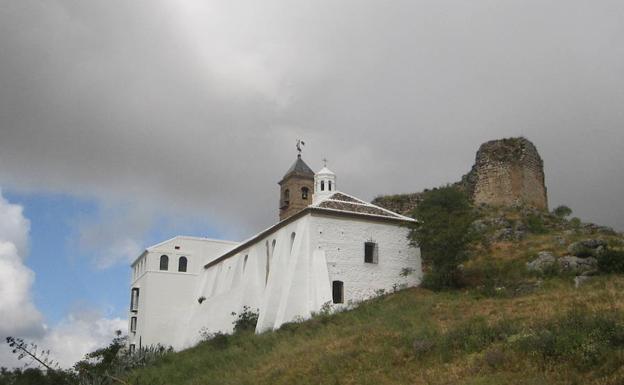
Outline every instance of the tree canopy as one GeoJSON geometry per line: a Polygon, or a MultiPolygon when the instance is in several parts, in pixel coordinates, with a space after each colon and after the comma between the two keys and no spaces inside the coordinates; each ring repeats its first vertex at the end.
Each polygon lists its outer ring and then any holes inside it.
{"type": "Polygon", "coordinates": [[[446,186],[425,192],[423,199],[414,210],[413,215],[418,221],[412,228],[410,235],[411,241],[420,247],[423,260],[429,269],[428,273],[425,277],[425,285],[435,288],[456,287],[460,284],[460,279],[459,265],[469,257],[470,244],[478,237],[471,224],[478,218],[466,194],[452,186],[446,186]]]}

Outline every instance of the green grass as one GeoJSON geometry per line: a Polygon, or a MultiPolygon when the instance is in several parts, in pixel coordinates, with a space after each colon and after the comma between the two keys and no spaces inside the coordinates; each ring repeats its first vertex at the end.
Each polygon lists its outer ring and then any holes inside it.
{"type": "Polygon", "coordinates": [[[306,322],[290,324],[278,331],[261,334],[242,333],[227,337],[227,342],[205,342],[191,349],[168,356],[153,366],[136,371],[129,378],[131,384],[463,384],[495,384],[499,383],[532,384],[544,383],[555,384],[614,384],[624,382],[624,351],[620,343],[607,343],[622,332],[621,316],[624,303],[621,294],[624,289],[624,277],[602,277],[581,289],[574,289],[568,280],[551,279],[542,289],[529,295],[510,298],[490,298],[477,295],[471,290],[436,293],[421,289],[410,289],[371,301],[354,310],[330,316],[322,316],[306,322]],[[429,338],[435,344],[431,350],[417,355],[411,344],[417,339],[429,338]],[[592,355],[579,366],[585,347],[592,355]]]}

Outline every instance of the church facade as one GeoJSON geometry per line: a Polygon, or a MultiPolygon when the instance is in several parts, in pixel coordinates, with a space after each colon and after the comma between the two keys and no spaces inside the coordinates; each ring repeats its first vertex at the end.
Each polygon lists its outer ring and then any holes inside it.
{"type": "Polygon", "coordinates": [[[158,344],[180,349],[192,346],[200,340],[200,333],[232,332],[234,317],[246,307],[260,312],[256,332],[276,329],[286,322],[308,318],[327,304],[337,309],[374,297],[382,290],[387,292],[397,288],[419,285],[422,276],[420,250],[409,243],[407,225],[414,220],[369,203],[337,190],[336,175],[325,167],[315,174],[299,156],[280,182],[279,222],[243,242],[233,242],[201,238],[179,236],[148,248],[132,263],[131,301],[129,316],[129,338],[130,350],[158,344]]]}

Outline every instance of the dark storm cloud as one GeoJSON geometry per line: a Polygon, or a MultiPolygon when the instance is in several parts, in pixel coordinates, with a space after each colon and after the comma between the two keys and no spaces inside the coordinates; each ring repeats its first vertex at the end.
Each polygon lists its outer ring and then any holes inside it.
{"type": "Polygon", "coordinates": [[[304,157],[314,169],[325,156],[339,178],[339,188],[370,200],[377,194],[415,191],[456,180],[471,167],[479,143],[491,139],[523,134],[534,142],[544,158],[551,205],[567,203],[583,218],[624,228],[624,210],[617,199],[624,195],[624,172],[619,164],[624,157],[624,44],[624,4],[618,1],[428,1],[382,2],[374,1],[264,2],[126,1],[88,2],[75,0],[0,2],[0,184],[17,188],[56,191],[96,197],[107,202],[133,203],[156,210],[213,218],[231,236],[244,236],[277,219],[277,182],[294,159],[294,142],[299,136],[307,141],[304,157]]]}

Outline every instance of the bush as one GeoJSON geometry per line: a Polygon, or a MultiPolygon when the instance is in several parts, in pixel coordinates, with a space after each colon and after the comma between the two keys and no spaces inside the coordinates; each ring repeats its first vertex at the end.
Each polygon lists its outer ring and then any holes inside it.
{"type": "Polygon", "coordinates": [[[573,229],[578,229],[580,228],[582,223],[580,219],[581,218],[575,217],[571,219],[570,220],[570,224],[573,229]]]}
{"type": "Polygon", "coordinates": [[[624,251],[608,249],[598,255],[598,266],[599,270],[605,273],[624,273],[624,251]]]}
{"type": "Polygon", "coordinates": [[[564,205],[560,205],[553,210],[553,214],[558,217],[561,218],[563,218],[567,217],[572,214],[572,210],[568,207],[564,205]]]}
{"type": "MultiPolygon", "coordinates": [[[[234,328],[234,332],[236,333],[249,330],[255,330],[258,321],[259,315],[259,309],[253,310],[248,306],[244,306],[243,310],[233,322],[234,328]]],[[[235,316],[238,314],[232,311],[231,315],[235,316]]]]}

